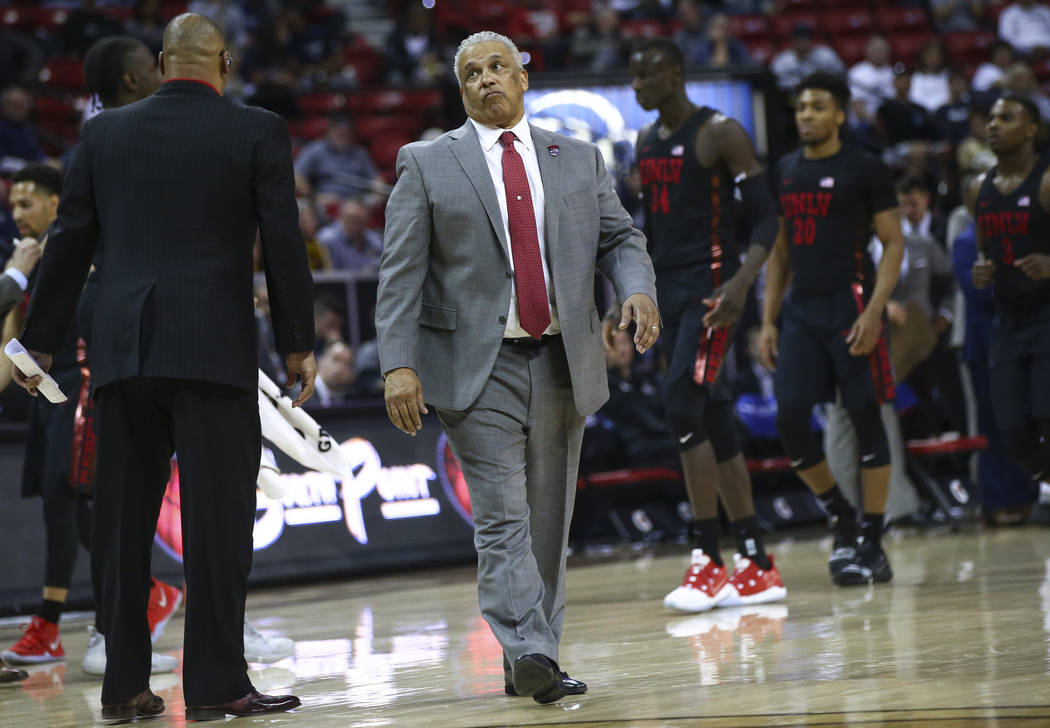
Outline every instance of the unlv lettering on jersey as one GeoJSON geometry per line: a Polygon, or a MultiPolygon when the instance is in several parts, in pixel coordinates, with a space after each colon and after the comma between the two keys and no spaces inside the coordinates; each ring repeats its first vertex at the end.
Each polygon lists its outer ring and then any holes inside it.
{"type": "Polygon", "coordinates": [[[1008,212],[998,212],[982,213],[978,215],[978,223],[984,235],[988,237],[995,235],[1028,235],[1030,212],[1008,212]]]}
{"type": "Polygon", "coordinates": [[[780,196],[781,206],[786,217],[812,216],[821,217],[827,217],[832,197],[832,193],[799,192],[801,193],[785,193],[780,196]]]}
{"type": "Polygon", "coordinates": [[[658,182],[678,184],[680,180],[683,163],[683,158],[644,158],[639,161],[639,168],[641,176],[642,184],[646,185],[658,182]]]}

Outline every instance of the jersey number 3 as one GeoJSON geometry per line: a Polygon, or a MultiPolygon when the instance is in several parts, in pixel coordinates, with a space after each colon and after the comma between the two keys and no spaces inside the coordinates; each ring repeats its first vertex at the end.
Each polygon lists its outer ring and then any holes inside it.
{"type": "Polygon", "coordinates": [[[816,223],[814,218],[810,217],[793,217],[792,221],[794,228],[793,244],[798,245],[813,245],[816,233],[816,223]]]}

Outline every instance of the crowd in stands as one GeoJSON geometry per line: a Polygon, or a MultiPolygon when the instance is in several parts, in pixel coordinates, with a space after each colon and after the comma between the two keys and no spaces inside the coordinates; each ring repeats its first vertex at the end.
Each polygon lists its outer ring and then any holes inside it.
{"type": "MultiPolygon", "coordinates": [[[[55,0],[0,4],[0,259],[9,258],[17,232],[4,202],[10,175],[27,162],[68,160],[83,120],[99,110],[84,93],[82,57],[98,38],[127,33],[157,52],[167,20],[186,9],[209,16],[224,28],[237,71],[227,93],[285,116],[292,134],[300,223],[313,269],[374,278],[382,248],[383,208],[400,146],[459,125],[464,117],[450,60],[461,37],[482,27],[506,33],[521,46],[531,74],[586,71],[615,74],[624,81],[632,43],[644,37],[671,36],[682,48],[689,70],[730,69],[767,74],[770,106],[784,121],[771,130],[770,150],[780,154],[791,146],[790,92],[801,78],[817,69],[847,74],[853,95],[849,136],[880,155],[899,176],[909,261],[889,311],[897,375],[915,397],[902,411],[906,437],[968,429],[957,361],[973,356],[971,326],[988,302],[967,283],[952,243],[973,226],[958,209],[963,182],[995,163],[984,132],[991,103],[1005,90],[1028,95],[1050,121],[1050,7],[1034,0],[494,0],[481,4],[455,0],[191,0],[55,0]],[[389,32],[360,33],[354,12],[363,7],[388,18],[389,32]]],[[[320,407],[382,394],[374,341],[351,341],[346,295],[318,284],[317,307],[320,407]]],[[[644,446],[613,449],[620,464],[674,458],[659,413],[659,373],[650,356],[639,363],[626,343],[609,362],[614,399],[602,416],[626,422],[634,411],[652,412],[629,425],[645,431],[622,440],[644,446]]],[[[760,413],[769,396],[768,376],[748,355],[755,312],[739,329],[732,375],[750,413],[760,413]]],[[[280,377],[280,360],[266,352],[265,287],[258,291],[264,366],[280,377]]],[[[761,449],[762,416],[751,420],[752,446],[761,449]]],[[[630,206],[636,197],[627,186],[621,196],[630,206]]]]}

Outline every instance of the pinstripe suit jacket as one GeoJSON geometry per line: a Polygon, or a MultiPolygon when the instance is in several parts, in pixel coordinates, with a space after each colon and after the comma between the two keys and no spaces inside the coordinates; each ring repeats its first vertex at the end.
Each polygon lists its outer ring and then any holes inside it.
{"type": "MultiPolygon", "coordinates": [[[[444,409],[465,410],[476,400],[492,369],[503,337],[513,284],[500,208],[475,129],[468,123],[428,143],[413,143],[402,148],[397,159],[398,180],[388,202],[376,315],[382,371],[408,366],[418,371],[427,402],[444,409]]],[[[594,294],[595,270],[599,270],[612,282],[621,301],[635,293],[646,293],[656,302],[654,273],[642,233],[633,227],[614,190],[596,146],[549,132],[531,126],[545,197],[545,225],[549,263],[577,410],[583,415],[596,411],[608,397],[606,369],[594,294]],[[557,157],[547,150],[557,145],[557,157]]]]}
{"type": "Polygon", "coordinates": [[[22,302],[24,293],[17,283],[11,276],[0,274],[0,316],[4,315],[15,306],[22,302]]]}
{"type": "Polygon", "coordinates": [[[254,390],[257,385],[257,350],[253,306],[253,248],[257,229],[261,237],[276,344],[280,352],[305,352],[314,348],[312,285],[305,249],[298,227],[289,137],[283,119],[270,112],[233,103],[202,82],[172,80],[146,100],[104,112],[87,123],[65,183],[56,221],[52,227],[28,313],[22,342],[33,351],[56,353],[68,328],[96,250],[101,254],[97,301],[91,327],[92,380],[95,387],[139,375],[209,381],[254,390]]]}

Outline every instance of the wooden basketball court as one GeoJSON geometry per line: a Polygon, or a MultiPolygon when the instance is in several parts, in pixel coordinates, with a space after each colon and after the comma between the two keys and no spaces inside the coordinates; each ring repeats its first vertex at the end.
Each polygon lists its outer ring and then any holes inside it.
{"type": "MultiPolygon", "coordinates": [[[[776,540],[771,544],[790,594],[784,603],[687,615],[665,612],[661,598],[680,581],[687,559],[684,550],[634,553],[627,548],[606,558],[573,558],[561,663],[570,674],[589,683],[590,693],[550,706],[504,695],[500,650],[477,611],[472,568],[456,568],[250,593],[248,614],[261,629],[295,638],[296,655],[271,666],[253,665],[252,680],[263,692],[296,692],[304,702],[297,712],[239,722],[259,726],[450,728],[513,726],[574,726],[582,728],[745,728],[771,726],[1050,726],[1050,531],[1030,527],[1013,530],[904,535],[890,538],[886,546],[896,574],[893,584],[867,588],[832,588],[825,567],[831,540],[814,537],[776,540]]],[[[63,622],[66,662],[33,667],[28,681],[0,689],[0,726],[18,728],[98,725],[100,681],[80,672],[89,620],[63,622]]],[[[167,700],[167,712],[150,726],[185,725],[179,673],[154,677],[152,687],[167,700]]],[[[183,624],[180,613],[171,623],[156,649],[178,655],[183,624]]],[[[17,640],[17,627],[0,628],[0,644],[17,640]]]]}

